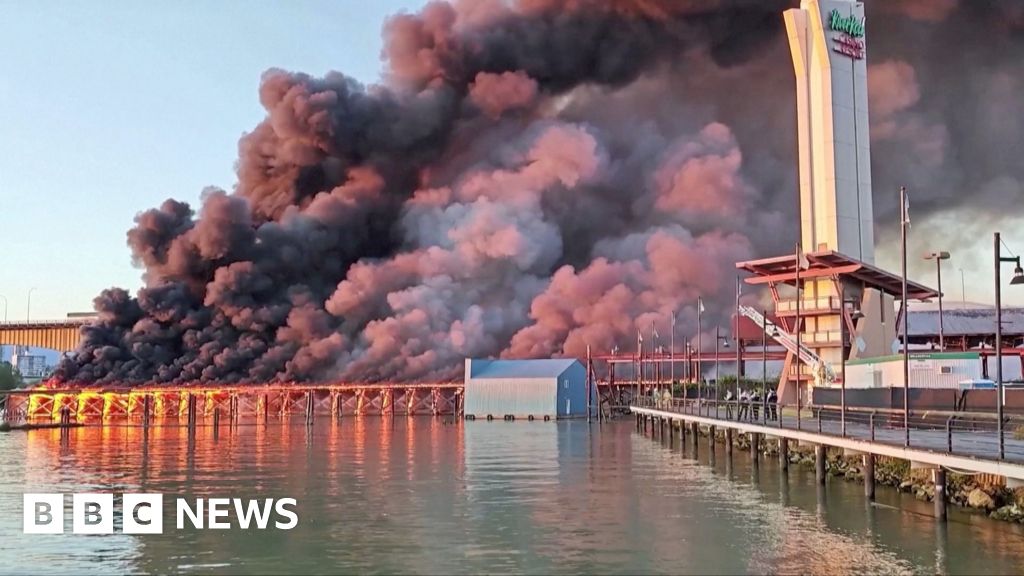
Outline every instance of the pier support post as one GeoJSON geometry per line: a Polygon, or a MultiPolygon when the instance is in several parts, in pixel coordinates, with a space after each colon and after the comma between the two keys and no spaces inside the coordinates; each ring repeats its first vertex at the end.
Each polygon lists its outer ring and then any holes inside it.
{"type": "Polygon", "coordinates": [[[821,485],[825,484],[826,480],[826,447],[820,444],[815,446],[815,459],[816,479],[818,484],[821,485]]]}
{"type": "Polygon", "coordinates": [[[733,428],[725,428],[725,451],[727,456],[731,456],[733,449],[733,428]]]}
{"type": "Polygon", "coordinates": [[[685,440],[686,432],[685,432],[687,424],[685,420],[680,420],[679,425],[679,431],[680,447],[683,448],[686,446],[684,444],[685,440]]]}
{"type": "Polygon", "coordinates": [[[187,400],[187,420],[189,428],[195,428],[197,421],[197,397],[189,392],[187,400]]]}
{"type": "Polygon", "coordinates": [[[306,392],[306,415],[305,422],[307,426],[313,426],[315,400],[313,392],[311,390],[306,392]]]}
{"type": "Polygon", "coordinates": [[[788,451],[788,438],[780,437],[779,442],[778,457],[779,455],[779,464],[782,471],[788,471],[789,460],[788,451]]]}
{"type": "Polygon", "coordinates": [[[715,446],[716,438],[716,427],[712,425],[708,427],[708,452],[709,464],[713,467],[715,466],[716,454],[715,446]]]}
{"type": "Polygon", "coordinates": [[[946,497],[946,473],[944,469],[940,467],[933,470],[934,494],[933,500],[936,520],[945,521],[947,516],[946,497]]]}
{"type": "Polygon", "coordinates": [[[869,501],[873,501],[875,497],[875,476],[874,471],[875,459],[875,455],[870,453],[865,453],[863,456],[863,470],[864,490],[865,496],[869,501]]]}
{"type": "Polygon", "coordinates": [[[692,438],[692,442],[695,454],[696,455],[698,449],[699,443],[699,423],[693,422],[691,425],[692,438]]]}
{"type": "Polygon", "coordinates": [[[756,467],[758,464],[759,459],[759,455],[760,433],[750,433],[750,454],[752,465],[756,467]]]}

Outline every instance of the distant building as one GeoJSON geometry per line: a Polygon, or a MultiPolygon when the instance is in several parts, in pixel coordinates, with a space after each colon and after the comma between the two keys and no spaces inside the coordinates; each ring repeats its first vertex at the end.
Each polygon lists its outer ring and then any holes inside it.
{"type": "Polygon", "coordinates": [[[45,356],[32,354],[23,349],[20,349],[13,355],[11,365],[26,379],[40,379],[48,375],[48,368],[45,356]]]}
{"type": "MultiPolygon", "coordinates": [[[[579,361],[572,359],[491,360],[484,359],[465,359],[464,415],[480,418],[513,416],[524,420],[532,415],[535,419],[585,417],[587,409],[586,370],[579,361]]],[[[592,405],[596,408],[596,387],[592,392],[592,405]]]]}
{"type": "MultiPolygon", "coordinates": [[[[995,339],[995,308],[991,305],[967,302],[944,302],[942,317],[942,330],[947,350],[959,350],[963,351],[975,349],[993,348],[995,339]]],[[[911,349],[938,349],[939,337],[939,314],[936,302],[924,303],[911,302],[908,308],[910,312],[907,328],[911,349]]],[[[1024,308],[1003,308],[1002,313],[1002,324],[1004,347],[1008,348],[1017,347],[1024,343],[1024,308]]]]}

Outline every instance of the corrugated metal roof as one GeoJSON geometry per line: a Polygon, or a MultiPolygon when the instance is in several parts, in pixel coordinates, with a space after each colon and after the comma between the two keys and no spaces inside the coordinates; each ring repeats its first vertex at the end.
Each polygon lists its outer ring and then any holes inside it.
{"type": "Polygon", "coordinates": [[[558,377],[578,360],[572,359],[540,359],[506,360],[473,359],[470,361],[471,371],[470,378],[476,379],[499,378],[535,378],[558,377]]]}
{"type": "MultiPolygon", "coordinates": [[[[995,308],[986,309],[968,309],[944,310],[942,317],[943,331],[946,336],[973,335],[992,335],[995,331],[995,308]]],[[[937,335],[939,331],[939,316],[938,311],[917,311],[911,308],[908,325],[908,331],[911,337],[937,335]]],[[[1015,335],[1024,334],[1024,309],[1016,308],[1002,310],[1003,335],[1015,335]]]]}

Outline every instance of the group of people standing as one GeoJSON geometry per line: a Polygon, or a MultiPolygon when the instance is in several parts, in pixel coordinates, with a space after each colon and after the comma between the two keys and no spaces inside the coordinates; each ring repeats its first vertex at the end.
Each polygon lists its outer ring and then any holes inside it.
{"type": "Polygon", "coordinates": [[[759,412],[763,404],[765,419],[774,421],[778,419],[778,397],[774,389],[769,389],[767,396],[762,399],[760,390],[756,389],[740,390],[738,400],[734,394],[733,390],[727,390],[725,395],[726,407],[726,415],[729,420],[733,418],[733,402],[737,403],[737,420],[757,421],[761,418],[759,412]]]}

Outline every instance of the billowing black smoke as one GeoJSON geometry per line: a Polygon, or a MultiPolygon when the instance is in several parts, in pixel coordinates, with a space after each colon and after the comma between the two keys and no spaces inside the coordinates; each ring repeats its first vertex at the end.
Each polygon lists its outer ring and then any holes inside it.
{"type": "MultiPolygon", "coordinates": [[[[787,251],[797,231],[784,223],[796,210],[792,76],[780,14],[793,0],[461,0],[428,4],[420,13],[395,16],[383,26],[387,69],[381,85],[367,87],[337,72],[320,79],[275,69],[264,74],[259,95],[268,117],[240,141],[235,191],[206,190],[198,212],[174,199],[139,215],[127,239],[147,285],[134,297],[120,289],[107,290],[94,301],[101,320],[85,329],[83,345],[58,371],[60,379],[88,382],[207,382],[449,379],[458,374],[463,356],[582,354],[588,344],[602,350],[634,343],[637,330],[667,332],[670,315],[678,313],[680,335],[691,335],[695,297],[730,299],[734,260],[787,251]]],[[[1022,165],[999,147],[1020,139],[1021,98],[1022,12],[1015,3],[942,0],[869,3],[869,24],[876,187],[902,183],[929,189],[917,212],[947,209],[965,187],[1002,191],[977,197],[979,211],[1011,194],[1019,201],[1022,165]],[[1013,116],[1001,124],[990,106],[1013,116]]]]}

